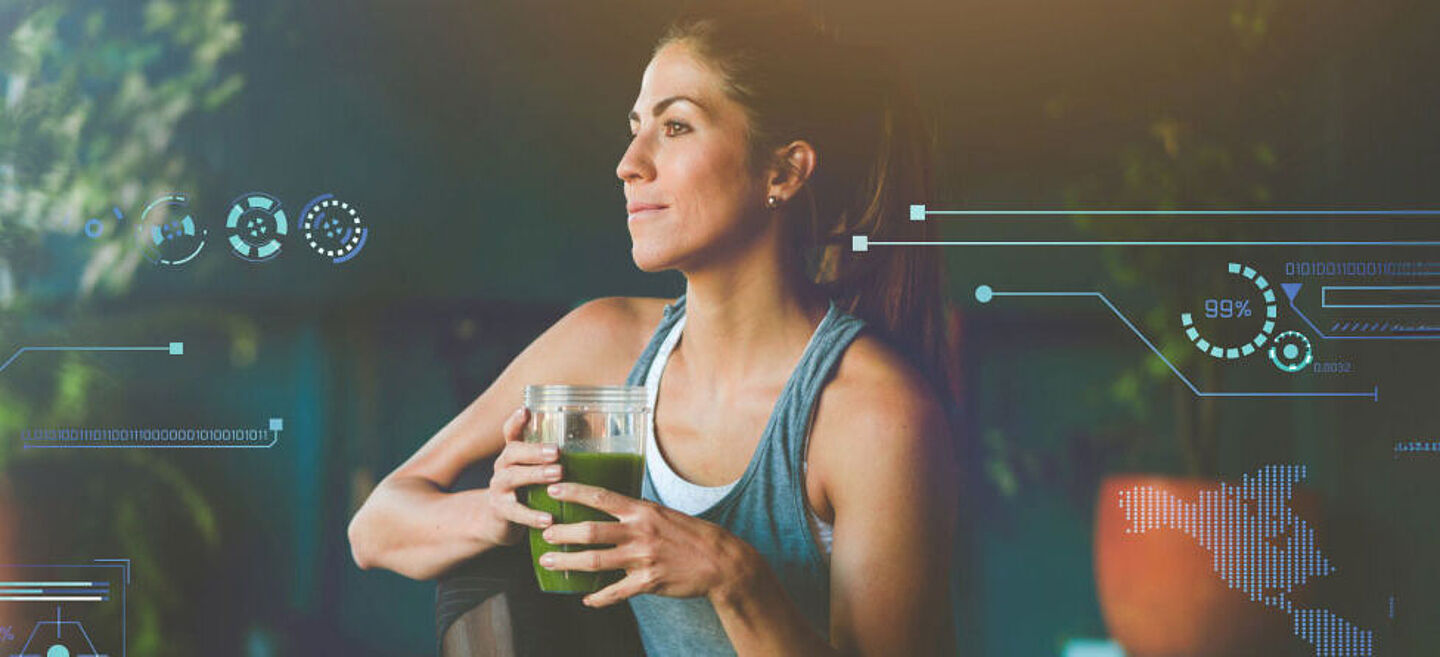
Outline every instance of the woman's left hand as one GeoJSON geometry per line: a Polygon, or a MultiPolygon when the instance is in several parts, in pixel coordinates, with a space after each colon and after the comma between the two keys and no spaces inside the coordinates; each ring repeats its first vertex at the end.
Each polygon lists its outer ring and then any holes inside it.
{"type": "Polygon", "coordinates": [[[673,597],[709,596],[734,586],[748,575],[756,556],[752,546],[722,527],[649,501],[635,499],[604,488],[571,482],[550,485],[548,492],[554,499],[581,504],[613,515],[618,521],[585,522],[553,525],[542,532],[545,539],[553,544],[597,544],[614,546],[574,552],[549,552],[540,559],[541,566],[554,570],[594,571],[625,570],[625,578],[584,598],[586,606],[601,607],[644,593],[673,597]]]}

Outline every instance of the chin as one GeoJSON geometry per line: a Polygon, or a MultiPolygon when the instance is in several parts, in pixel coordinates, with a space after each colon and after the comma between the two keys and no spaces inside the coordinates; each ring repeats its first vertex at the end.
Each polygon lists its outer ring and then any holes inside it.
{"type": "Polygon", "coordinates": [[[674,268],[672,267],[668,258],[663,257],[652,250],[643,247],[638,244],[632,247],[632,258],[637,268],[644,272],[650,273],[663,271],[674,268]]]}
{"type": "Polygon", "coordinates": [[[632,233],[632,247],[631,251],[632,259],[638,269],[645,272],[658,272],[679,269],[682,263],[692,256],[691,252],[672,241],[638,238],[632,233]]]}

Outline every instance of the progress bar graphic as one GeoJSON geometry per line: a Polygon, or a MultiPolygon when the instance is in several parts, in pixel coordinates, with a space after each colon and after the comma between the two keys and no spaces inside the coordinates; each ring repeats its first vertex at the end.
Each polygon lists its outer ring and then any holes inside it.
{"type": "Polygon", "coordinates": [[[18,581],[14,582],[0,582],[0,601],[11,602],[101,602],[110,600],[109,582],[103,581],[18,581]]]}

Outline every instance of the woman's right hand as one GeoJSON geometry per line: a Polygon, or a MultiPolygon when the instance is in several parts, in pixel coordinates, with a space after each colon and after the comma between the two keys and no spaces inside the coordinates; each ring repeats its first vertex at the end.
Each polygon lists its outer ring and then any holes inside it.
{"type": "Polygon", "coordinates": [[[487,496],[490,513],[483,515],[491,522],[482,531],[489,541],[501,545],[511,545],[523,540],[527,526],[542,529],[553,523],[550,514],[529,508],[518,499],[517,491],[526,485],[554,483],[561,480],[562,475],[557,446],[523,442],[522,433],[530,413],[522,406],[503,423],[504,447],[495,460],[487,496]]]}

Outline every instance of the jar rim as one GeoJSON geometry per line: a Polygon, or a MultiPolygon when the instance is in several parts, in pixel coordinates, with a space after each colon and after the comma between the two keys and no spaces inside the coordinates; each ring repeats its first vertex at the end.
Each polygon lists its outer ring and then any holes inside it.
{"type": "Polygon", "coordinates": [[[524,390],[524,401],[526,406],[588,404],[649,405],[648,390],[643,386],[617,385],[591,385],[545,384],[543,385],[527,385],[524,390]]]}

